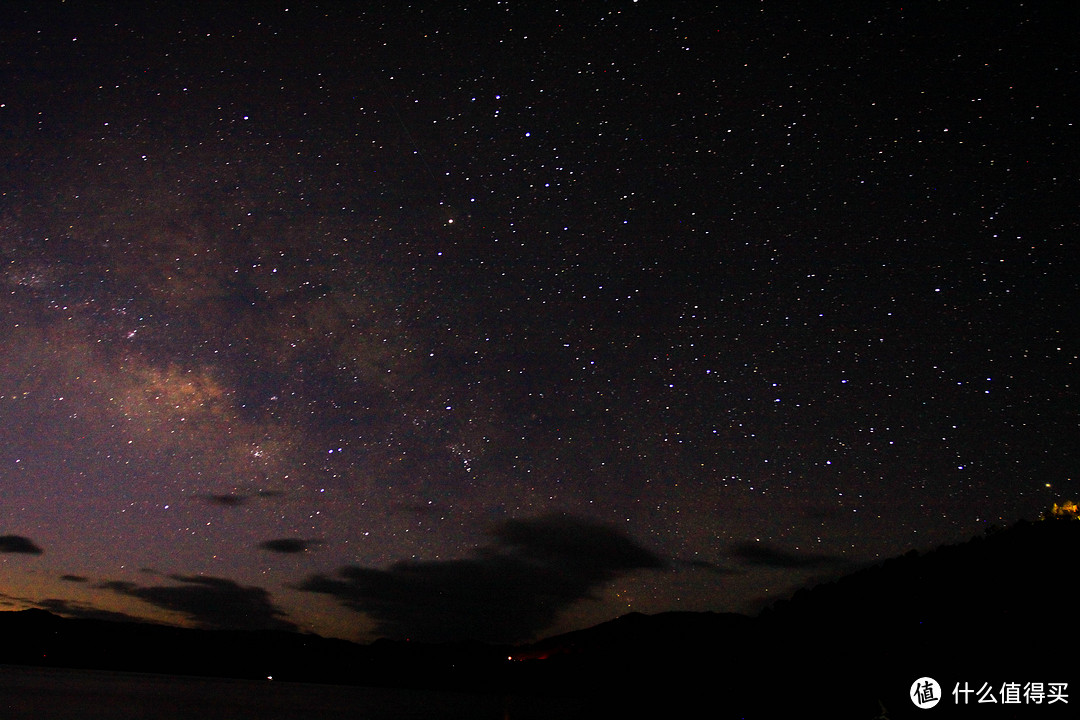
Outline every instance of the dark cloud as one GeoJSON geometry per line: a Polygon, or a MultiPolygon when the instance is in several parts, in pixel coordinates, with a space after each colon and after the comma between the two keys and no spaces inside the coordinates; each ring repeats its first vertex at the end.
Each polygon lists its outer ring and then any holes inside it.
{"type": "Polygon", "coordinates": [[[241,586],[228,579],[203,576],[170,575],[168,578],[182,584],[166,586],[139,586],[131,582],[111,581],[102,583],[98,587],[139,599],[161,608],[185,614],[198,625],[205,628],[230,629],[267,629],[296,630],[296,625],[284,619],[285,615],[271,603],[269,593],[262,588],[241,586]]]}
{"type": "Polygon", "coordinates": [[[82,576],[67,574],[60,576],[60,579],[67,582],[80,583],[84,583],[88,581],[88,578],[82,576]]]}
{"type": "Polygon", "coordinates": [[[146,622],[140,618],[125,613],[100,609],[87,604],[63,599],[51,598],[33,603],[38,607],[66,617],[86,619],[104,620],[114,622],[146,622]]]}
{"type": "Polygon", "coordinates": [[[0,592],[0,606],[12,606],[24,608],[28,605],[33,605],[35,601],[24,598],[0,592]]]}
{"type": "Polygon", "coordinates": [[[748,565],[790,569],[818,568],[838,565],[844,561],[840,558],[830,555],[807,553],[792,553],[770,546],[759,543],[744,543],[734,547],[733,555],[742,562],[748,565]]]}
{"type": "Polygon", "coordinates": [[[317,540],[306,540],[299,538],[281,538],[269,540],[259,544],[259,547],[263,549],[278,553],[289,554],[293,554],[305,552],[315,546],[323,543],[317,540]]]}
{"type": "Polygon", "coordinates": [[[10,553],[40,555],[43,551],[32,541],[26,537],[15,535],[5,535],[0,537],[0,553],[10,553]]]}
{"type": "Polygon", "coordinates": [[[281,497],[283,493],[272,490],[260,490],[253,494],[229,493],[202,495],[201,498],[209,503],[225,507],[238,507],[246,504],[254,498],[274,498],[281,497]]]}
{"type": "Polygon", "coordinates": [[[599,585],[633,569],[663,567],[661,560],[614,529],[573,518],[551,517],[503,523],[492,532],[494,544],[480,548],[472,559],[431,562],[401,562],[384,571],[353,566],[342,567],[335,576],[316,575],[299,585],[297,589],[334,596],[345,606],[374,618],[379,632],[389,637],[436,641],[471,639],[490,642],[513,642],[532,638],[537,632],[549,626],[561,610],[586,597],[599,585]]]}
{"type": "Polygon", "coordinates": [[[228,507],[235,507],[240,506],[248,502],[249,496],[234,494],[213,494],[202,497],[212,504],[228,507]]]}

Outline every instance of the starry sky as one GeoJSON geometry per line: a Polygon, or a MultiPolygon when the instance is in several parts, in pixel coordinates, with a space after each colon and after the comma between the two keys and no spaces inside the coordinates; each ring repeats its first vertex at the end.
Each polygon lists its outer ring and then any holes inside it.
{"type": "Polygon", "coordinates": [[[966,539],[1078,495],[1076,200],[1077,18],[1069,3],[736,2],[416,2],[104,3],[3,3],[0,20],[0,609],[45,608],[71,616],[145,619],[198,627],[276,627],[364,641],[381,636],[518,642],[597,623],[631,611],[755,611],[800,587],[900,553],[966,539]]]}

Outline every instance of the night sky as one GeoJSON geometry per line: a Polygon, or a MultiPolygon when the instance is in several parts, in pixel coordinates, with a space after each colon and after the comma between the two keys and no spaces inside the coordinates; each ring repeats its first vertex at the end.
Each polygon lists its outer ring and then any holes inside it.
{"type": "Polygon", "coordinates": [[[755,611],[803,586],[912,550],[964,540],[1079,495],[1077,366],[1077,26],[1073,3],[700,2],[129,3],[2,3],[0,43],[0,609],[44,608],[70,616],[137,618],[201,627],[283,628],[366,641],[380,636],[520,642],[639,611],[755,611]]]}

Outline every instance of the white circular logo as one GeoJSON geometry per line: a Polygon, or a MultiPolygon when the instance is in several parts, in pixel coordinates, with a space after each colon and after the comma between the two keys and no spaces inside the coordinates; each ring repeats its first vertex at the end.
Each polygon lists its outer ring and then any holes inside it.
{"type": "Polygon", "coordinates": [[[914,704],[921,709],[928,709],[937,705],[941,698],[941,689],[937,681],[929,677],[921,677],[912,684],[909,696],[914,704]]]}

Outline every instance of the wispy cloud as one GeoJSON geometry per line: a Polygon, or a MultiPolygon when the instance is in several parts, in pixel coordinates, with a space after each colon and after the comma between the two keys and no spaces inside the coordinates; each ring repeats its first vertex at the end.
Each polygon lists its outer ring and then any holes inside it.
{"type": "Polygon", "coordinates": [[[743,563],[755,566],[771,567],[791,569],[805,569],[819,568],[838,565],[843,563],[843,559],[836,556],[802,552],[791,552],[779,549],[765,544],[748,542],[737,545],[733,549],[733,555],[743,563]]]}
{"type": "Polygon", "coordinates": [[[85,619],[105,620],[115,622],[145,622],[139,618],[120,612],[100,609],[88,604],[66,599],[49,598],[34,603],[36,606],[62,616],[85,619]]]}
{"type": "Polygon", "coordinates": [[[227,507],[236,507],[246,504],[249,500],[251,496],[236,494],[212,494],[201,497],[212,504],[227,507]]]}

